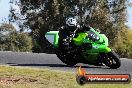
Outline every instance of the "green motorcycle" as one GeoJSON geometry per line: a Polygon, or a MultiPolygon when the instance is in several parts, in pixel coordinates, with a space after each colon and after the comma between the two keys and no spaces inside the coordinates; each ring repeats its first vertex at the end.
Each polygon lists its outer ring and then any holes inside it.
{"type": "Polygon", "coordinates": [[[112,49],[108,47],[108,38],[103,34],[99,34],[101,33],[95,30],[96,29],[91,28],[90,31],[86,32],[79,33],[75,33],[71,36],[66,39],[65,41],[67,42],[71,42],[72,43],[71,45],[73,46],[69,46],[69,49],[65,49],[65,47],[63,47],[60,49],[59,45],[59,41],[61,33],[62,32],[57,31],[53,31],[47,32],[45,36],[48,40],[56,49],[56,54],[59,59],[64,63],[70,66],[73,66],[77,64],[78,63],[82,63],[87,64],[96,65],[100,63],[109,67],[113,69],[116,69],[120,67],[121,63],[120,59],[117,54],[113,51],[112,50],[112,49]]]}

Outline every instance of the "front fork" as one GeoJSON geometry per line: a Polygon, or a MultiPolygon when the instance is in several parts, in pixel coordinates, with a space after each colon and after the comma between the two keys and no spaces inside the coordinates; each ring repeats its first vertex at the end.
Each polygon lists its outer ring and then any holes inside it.
{"type": "Polygon", "coordinates": [[[107,47],[103,50],[105,50],[105,52],[100,53],[98,57],[98,60],[101,60],[99,61],[103,63],[107,65],[113,64],[112,63],[111,59],[108,54],[112,51],[111,48],[107,47]]]}
{"type": "Polygon", "coordinates": [[[110,53],[112,51],[111,48],[107,47],[105,48],[101,48],[100,50],[101,52],[99,54],[97,58],[99,61],[100,62],[104,63],[104,64],[108,63],[109,65],[110,61],[110,58],[109,60],[108,53],[110,53]],[[103,50],[101,50],[101,49],[102,49],[103,50]]]}

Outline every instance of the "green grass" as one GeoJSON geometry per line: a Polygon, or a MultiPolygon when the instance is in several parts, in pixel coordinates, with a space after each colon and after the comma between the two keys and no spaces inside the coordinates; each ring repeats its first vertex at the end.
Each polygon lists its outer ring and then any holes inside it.
{"type": "Polygon", "coordinates": [[[130,88],[132,87],[132,83],[128,84],[86,84],[83,86],[78,85],[76,81],[76,73],[65,72],[61,71],[54,71],[47,69],[37,69],[17,67],[4,66],[0,66],[0,88],[130,88]]]}

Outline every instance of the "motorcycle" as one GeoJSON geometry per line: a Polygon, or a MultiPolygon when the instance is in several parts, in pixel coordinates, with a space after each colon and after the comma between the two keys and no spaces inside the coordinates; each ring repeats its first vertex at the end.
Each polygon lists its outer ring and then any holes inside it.
{"type": "Polygon", "coordinates": [[[75,65],[78,63],[82,63],[86,64],[95,65],[97,66],[101,64],[108,66],[109,68],[116,69],[120,67],[121,66],[121,62],[119,57],[108,45],[108,38],[104,35],[92,28],[89,30],[91,31],[78,33],[73,33],[71,36],[66,39],[65,38],[65,43],[72,43],[71,46],[68,47],[68,49],[64,49],[66,48],[62,46],[60,49],[59,42],[60,44],[59,39],[61,38],[60,36],[62,35],[60,31],[51,31],[47,32],[45,36],[50,43],[54,46],[56,50],[56,54],[59,59],[64,63],[70,66],[74,66],[75,65]]]}

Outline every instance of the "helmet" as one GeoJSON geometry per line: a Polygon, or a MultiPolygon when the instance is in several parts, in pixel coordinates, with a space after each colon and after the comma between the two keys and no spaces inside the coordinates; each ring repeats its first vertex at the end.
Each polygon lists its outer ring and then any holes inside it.
{"type": "Polygon", "coordinates": [[[77,20],[75,18],[71,17],[69,17],[66,21],[66,25],[72,27],[76,27],[77,25],[77,20]]]}
{"type": "Polygon", "coordinates": [[[66,20],[67,30],[67,31],[74,32],[76,30],[77,26],[77,21],[74,17],[70,17],[66,20]]]}

